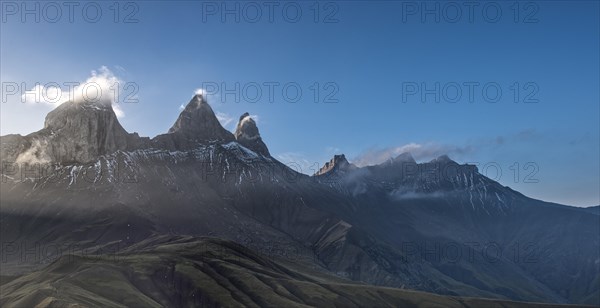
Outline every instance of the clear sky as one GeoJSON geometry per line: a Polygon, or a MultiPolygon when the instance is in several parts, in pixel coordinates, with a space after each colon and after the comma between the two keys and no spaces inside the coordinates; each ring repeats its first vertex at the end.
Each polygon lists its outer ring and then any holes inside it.
{"type": "Polygon", "coordinates": [[[57,1],[58,8],[34,1],[23,3],[2,1],[0,77],[2,81],[1,134],[26,134],[42,128],[44,116],[54,105],[34,102],[21,103],[21,92],[15,95],[8,85],[17,83],[19,92],[56,81],[65,91],[65,83],[86,81],[95,69],[97,76],[107,76],[128,86],[117,101],[121,122],[128,131],[151,137],[166,132],[196,90],[205,87],[211,104],[227,129],[233,130],[239,116],[246,111],[257,117],[261,135],[274,156],[285,162],[295,161],[308,174],[338,153],[344,153],[351,161],[363,165],[373,164],[410,149],[417,160],[426,161],[444,153],[460,163],[477,162],[481,172],[525,194],[543,200],[581,206],[600,204],[599,1],[493,2],[456,2],[456,7],[445,2],[380,1],[312,2],[228,2],[224,8],[220,2],[149,1],[115,4],[99,2],[69,8],[66,2],[57,1]],[[125,103],[123,97],[136,98],[138,103],[125,103]],[[257,99],[257,85],[262,93],[257,99]],[[298,88],[303,94],[296,99],[298,88]],[[503,94],[496,99],[498,88],[503,94]]]}

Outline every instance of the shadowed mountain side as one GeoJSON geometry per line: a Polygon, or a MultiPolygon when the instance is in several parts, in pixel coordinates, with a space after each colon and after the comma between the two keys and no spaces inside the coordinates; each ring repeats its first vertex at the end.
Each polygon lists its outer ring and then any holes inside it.
{"type": "MultiPolygon", "coordinates": [[[[11,135],[1,137],[2,175],[0,186],[0,235],[2,239],[2,275],[13,275],[38,270],[61,255],[48,250],[58,245],[78,247],[94,252],[113,247],[126,248],[155,235],[209,236],[234,241],[259,251],[266,247],[281,256],[290,251],[314,271],[372,285],[412,289],[449,296],[479,297],[537,302],[599,304],[600,269],[598,216],[568,207],[531,199],[479,173],[474,165],[460,165],[444,155],[427,163],[417,164],[410,154],[404,154],[378,165],[360,168],[349,163],[343,155],[337,155],[314,177],[300,174],[270,156],[253,119],[247,113],[241,116],[235,135],[223,129],[210,106],[199,94],[192,98],[168,133],[149,139],[125,133],[110,106],[64,103],[48,115],[46,128],[27,136],[11,135]],[[449,245],[464,252],[452,261],[439,249],[449,245]],[[489,243],[503,249],[503,254],[489,260],[489,243]],[[530,263],[531,242],[537,259],[530,263]]],[[[97,285],[108,285],[113,277],[105,277],[97,285]]]]}
{"type": "Polygon", "coordinates": [[[599,215],[600,215],[600,206],[590,206],[592,207],[581,208],[581,210],[592,214],[599,215]]]}
{"type": "MultiPolygon", "coordinates": [[[[600,222],[597,216],[582,209],[531,199],[480,174],[475,166],[458,164],[444,156],[426,163],[417,163],[406,153],[381,164],[349,170],[334,169],[313,178],[354,199],[360,206],[354,208],[354,219],[346,219],[355,226],[359,226],[379,241],[387,243],[390,247],[401,248],[410,246],[417,261],[424,261],[448,278],[457,280],[451,284],[463,283],[514,299],[539,301],[539,297],[554,297],[553,301],[566,301],[598,305],[600,301],[600,250],[600,222]],[[482,256],[489,247],[494,247],[500,258],[491,262],[485,258],[468,260],[470,250],[482,256]],[[458,262],[448,262],[452,258],[444,255],[445,247],[459,254],[458,262]],[[427,250],[436,252],[434,257],[426,258],[427,250]],[[511,281],[511,284],[498,283],[498,280],[511,281]]],[[[391,267],[399,262],[391,262],[391,267]]]]}
{"type": "Polygon", "coordinates": [[[268,149],[261,137],[257,126],[255,121],[248,113],[244,113],[240,118],[236,128],[235,135],[236,140],[242,145],[255,152],[262,155],[270,156],[268,149]]]}
{"type": "Polygon", "coordinates": [[[447,297],[420,292],[364,285],[347,281],[315,271],[300,262],[283,261],[264,256],[232,242],[211,238],[173,237],[162,236],[144,241],[121,253],[91,257],[65,256],[41,270],[18,277],[2,277],[0,305],[4,307],[139,307],[325,307],[510,307],[570,307],[565,305],[552,305],[471,298],[447,297]]]}

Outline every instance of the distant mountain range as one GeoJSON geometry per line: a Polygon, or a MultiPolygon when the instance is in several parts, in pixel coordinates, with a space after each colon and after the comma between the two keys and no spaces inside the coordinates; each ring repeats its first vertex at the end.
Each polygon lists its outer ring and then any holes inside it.
{"type": "Polygon", "coordinates": [[[313,176],[301,175],[271,156],[254,120],[247,113],[241,116],[234,134],[224,129],[202,95],[194,96],[168,132],[150,139],[124,131],[110,105],[91,102],[65,102],[47,115],[43,130],[27,135],[0,136],[2,165],[0,232],[3,258],[0,306],[66,307],[70,304],[108,307],[129,301],[129,305],[183,307],[199,303],[210,306],[291,306],[295,305],[338,306],[408,306],[426,302],[449,306],[525,306],[511,301],[600,305],[600,225],[598,207],[583,209],[531,199],[480,174],[475,166],[455,162],[445,155],[426,163],[417,163],[408,152],[376,166],[358,167],[347,161],[344,155],[337,155],[313,176]],[[224,252],[216,256],[213,250],[199,247],[204,244],[224,252]],[[112,285],[114,290],[99,288],[112,285]]]}

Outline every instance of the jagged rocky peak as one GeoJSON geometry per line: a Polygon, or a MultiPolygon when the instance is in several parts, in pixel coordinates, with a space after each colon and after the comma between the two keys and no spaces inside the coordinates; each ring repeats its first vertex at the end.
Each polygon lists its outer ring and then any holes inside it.
{"type": "Polygon", "coordinates": [[[119,122],[110,102],[94,101],[69,101],[62,104],[47,114],[43,129],[24,137],[22,150],[12,153],[8,157],[19,163],[85,163],[96,160],[99,156],[112,153],[119,150],[125,150],[138,142],[137,134],[128,134],[119,122]]]}
{"type": "Polygon", "coordinates": [[[212,109],[204,97],[200,94],[196,94],[186,106],[170,129],[167,134],[158,135],[151,140],[152,147],[164,149],[177,150],[183,151],[193,149],[200,145],[215,142],[221,143],[234,141],[234,135],[222,127],[212,109]]]}
{"type": "Polygon", "coordinates": [[[231,133],[222,127],[212,109],[204,97],[200,94],[196,94],[185,107],[174,124],[169,130],[169,133],[173,133],[183,135],[191,141],[232,141],[233,137],[231,133]]]}
{"type": "Polygon", "coordinates": [[[67,127],[75,121],[88,118],[88,119],[100,117],[110,121],[116,121],[116,115],[113,110],[110,102],[103,102],[83,101],[81,102],[69,101],[62,104],[47,114],[45,119],[44,128],[58,131],[67,127]]]}
{"type": "Polygon", "coordinates": [[[240,118],[236,128],[235,135],[236,140],[242,145],[258,153],[266,156],[270,156],[268,149],[266,145],[262,140],[258,128],[254,119],[246,111],[240,118]]]}
{"type": "Polygon", "coordinates": [[[319,171],[314,174],[317,176],[327,174],[331,172],[340,171],[344,171],[357,168],[356,166],[348,162],[344,154],[334,155],[334,157],[322,167],[321,167],[319,171]]]}

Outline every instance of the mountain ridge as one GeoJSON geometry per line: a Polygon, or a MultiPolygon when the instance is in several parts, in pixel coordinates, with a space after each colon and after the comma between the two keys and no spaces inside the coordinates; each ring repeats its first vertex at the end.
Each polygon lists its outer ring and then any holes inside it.
{"type": "MultiPolygon", "coordinates": [[[[561,303],[598,303],[600,294],[592,292],[598,287],[598,252],[592,248],[599,245],[597,216],[528,198],[480,174],[475,166],[457,163],[445,157],[419,164],[407,153],[378,165],[353,168],[343,156],[334,157],[324,174],[311,176],[298,173],[266,153],[256,124],[248,114],[242,114],[236,134],[224,133],[209,105],[202,97],[194,96],[175,122],[171,131],[151,139],[133,134],[132,141],[84,155],[67,152],[69,159],[49,161],[52,173],[33,176],[30,169],[3,169],[0,224],[3,241],[10,243],[75,243],[89,249],[117,244],[132,248],[155,234],[202,236],[212,235],[237,242],[253,249],[275,251],[279,254],[293,253],[319,271],[355,281],[386,287],[407,288],[440,294],[561,303]],[[506,250],[535,243],[537,251],[548,252],[531,264],[512,256],[503,256],[493,263],[481,257],[490,242],[506,250]],[[452,243],[462,250],[475,252],[478,257],[471,261],[464,255],[455,263],[444,258],[430,259],[420,251],[428,245],[445,245],[452,243]],[[193,118],[207,120],[201,123],[189,122],[193,118]]],[[[47,146],[68,149],[73,141],[46,128],[26,136],[12,135],[0,137],[3,163],[30,151],[36,139],[47,146]]],[[[18,248],[12,246],[2,271],[12,270],[11,274],[22,274],[46,265],[29,261],[23,263],[18,248]]],[[[113,121],[109,110],[90,108],[82,118],[92,116],[113,121]]],[[[74,117],[58,117],[49,127],[57,130],[74,117]]],[[[83,131],[92,138],[83,141],[112,140],[104,134],[91,134],[89,129],[83,131]]],[[[125,136],[115,123],[98,127],[125,136]]],[[[66,132],[70,133],[81,123],[76,121],[66,132]]]]}
{"type": "Polygon", "coordinates": [[[17,134],[0,136],[2,147],[0,153],[4,160],[19,163],[87,163],[97,160],[100,156],[114,153],[118,151],[132,151],[152,148],[174,150],[190,150],[202,144],[217,143],[227,143],[236,140],[263,155],[270,155],[258,132],[255,122],[245,114],[240,117],[237,136],[223,128],[206,99],[200,94],[195,94],[182,111],[168,132],[151,138],[141,137],[136,133],[128,133],[121,125],[111,105],[94,102],[67,101],[48,113],[43,129],[24,136],[17,134]],[[248,131],[257,136],[248,136],[248,131]]]}

